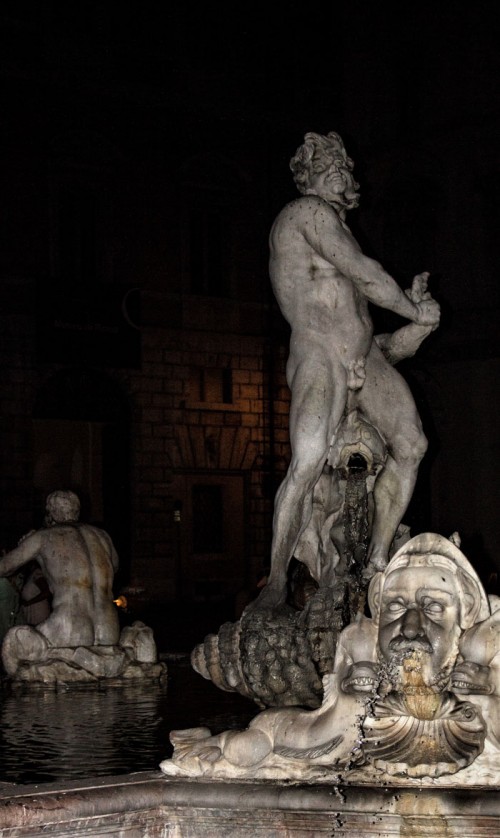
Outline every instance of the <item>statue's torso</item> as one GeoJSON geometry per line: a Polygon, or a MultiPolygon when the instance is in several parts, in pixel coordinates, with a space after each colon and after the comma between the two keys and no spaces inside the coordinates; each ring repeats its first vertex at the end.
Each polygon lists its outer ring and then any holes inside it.
{"type": "MultiPolygon", "coordinates": [[[[320,346],[325,353],[338,356],[343,363],[347,364],[368,354],[372,342],[373,328],[366,298],[361,294],[353,281],[319,253],[304,233],[307,224],[314,227],[314,214],[309,207],[307,198],[303,197],[285,207],[275,221],[270,236],[270,253],[269,272],[274,293],[283,315],[292,329],[291,351],[311,342],[320,346]]],[[[341,248],[343,237],[349,237],[351,246],[354,240],[347,226],[336,217],[333,209],[326,208],[326,215],[331,214],[332,226],[328,230],[330,248],[336,239],[341,248]]]]}

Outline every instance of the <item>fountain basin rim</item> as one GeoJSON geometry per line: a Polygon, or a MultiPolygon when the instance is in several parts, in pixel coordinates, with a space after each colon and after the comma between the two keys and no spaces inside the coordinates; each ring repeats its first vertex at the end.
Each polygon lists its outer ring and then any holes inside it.
{"type": "Polygon", "coordinates": [[[78,835],[77,824],[79,820],[88,825],[88,817],[108,819],[112,814],[116,823],[122,816],[130,819],[135,812],[143,818],[146,812],[185,812],[186,817],[196,817],[193,813],[218,810],[233,813],[239,817],[245,812],[276,816],[271,813],[315,812],[334,813],[344,816],[381,813],[398,819],[402,816],[424,817],[431,810],[445,817],[494,819],[496,828],[500,828],[500,788],[488,786],[441,788],[421,785],[409,787],[391,783],[378,786],[365,784],[343,785],[304,783],[296,781],[253,780],[213,780],[174,778],[166,777],[158,771],[56,783],[26,785],[4,784],[0,787],[0,826],[2,837],[22,825],[22,832],[12,834],[31,835],[30,828],[37,830],[42,826],[72,824],[73,834],[78,835]]]}

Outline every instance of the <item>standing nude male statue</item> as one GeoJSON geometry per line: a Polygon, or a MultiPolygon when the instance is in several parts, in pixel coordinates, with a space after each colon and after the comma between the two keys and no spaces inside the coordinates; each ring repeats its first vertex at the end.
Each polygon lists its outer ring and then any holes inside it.
{"type": "Polygon", "coordinates": [[[288,471],[276,495],[269,581],[251,607],[276,606],[285,600],[287,568],[298,543],[311,518],[313,491],[322,473],[347,407],[359,409],[385,439],[389,456],[377,479],[373,495],[375,508],[365,574],[367,579],[387,565],[390,546],[412,495],[419,465],[428,445],[408,384],[389,362],[375,340],[368,303],[385,308],[422,327],[436,328],[440,318],[439,305],[426,290],[427,273],[416,276],[411,290],[405,293],[377,261],[363,254],[345,221],[347,211],[358,206],[358,186],[352,175],[353,165],[338,134],[331,132],[325,136],[309,132],[289,164],[301,196],[284,207],[275,220],[270,235],[270,275],[272,287],[282,313],[292,329],[286,374],[291,393],[289,428],[292,455],[288,471]],[[420,297],[411,291],[423,284],[424,290],[420,297]]]}

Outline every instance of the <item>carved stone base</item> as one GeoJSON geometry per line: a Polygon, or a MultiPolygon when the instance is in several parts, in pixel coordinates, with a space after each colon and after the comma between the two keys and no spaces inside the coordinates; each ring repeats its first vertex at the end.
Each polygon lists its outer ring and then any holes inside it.
{"type": "Polygon", "coordinates": [[[177,836],[231,838],[271,838],[317,836],[341,838],[400,838],[404,836],[436,838],[497,838],[500,833],[500,796],[498,788],[470,788],[436,789],[422,784],[410,789],[387,785],[310,786],[306,784],[171,780],[152,772],[45,786],[23,787],[10,786],[0,791],[0,831],[3,838],[38,838],[43,833],[57,838],[76,838],[80,836],[156,836],[166,838],[177,836]]]}
{"type": "Polygon", "coordinates": [[[123,628],[118,645],[111,646],[93,646],[59,647],[51,646],[40,632],[29,626],[14,626],[7,634],[2,645],[2,659],[5,670],[13,681],[50,684],[93,683],[103,680],[111,684],[163,678],[166,674],[166,665],[157,661],[157,650],[151,629],[138,620],[134,625],[123,628]]]}

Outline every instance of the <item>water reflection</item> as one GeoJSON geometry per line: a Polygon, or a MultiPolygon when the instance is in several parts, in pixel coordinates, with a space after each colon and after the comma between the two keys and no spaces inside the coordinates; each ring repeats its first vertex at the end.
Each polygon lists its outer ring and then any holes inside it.
{"type": "Polygon", "coordinates": [[[205,724],[215,732],[231,728],[244,727],[258,711],[257,706],[238,695],[223,692],[194,672],[187,657],[179,660],[167,661],[168,673],[166,684],[132,685],[99,689],[87,686],[76,686],[61,689],[3,684],[0,730],[0,781],[17,783],[50,782],[143,771],[157,770],[160,761],[173,752],[168,739],[169,730],[205,724]]]}

